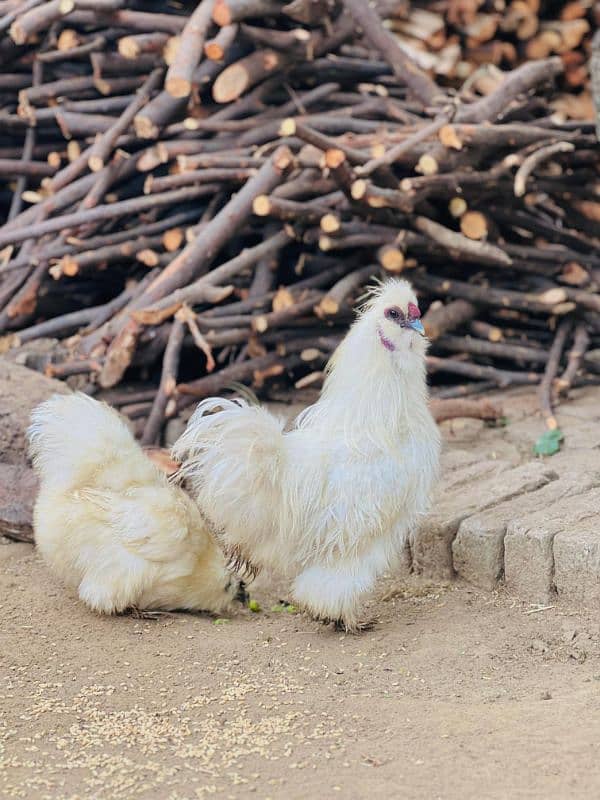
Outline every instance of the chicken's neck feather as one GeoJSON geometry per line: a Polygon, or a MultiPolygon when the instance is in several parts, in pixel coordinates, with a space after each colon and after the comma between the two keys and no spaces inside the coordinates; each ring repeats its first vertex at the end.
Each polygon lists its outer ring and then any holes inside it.
{"type": "Polygon", "coordinates": [[[334,354],[328,366],[327,375],[319,400],[300,414],[296,422],[297,428],[319,430],[326,436],[343,436],[348,445],[361,449],[368,445],[385,449],[398,446],[398,441],[418,431],[419,425],[429,425],[431,420],[427,404],[428,397],[424,353],[407,351],[404,359],[382,347],[373,329],[373,321],[366,316],[357,321],[334,354]]]}

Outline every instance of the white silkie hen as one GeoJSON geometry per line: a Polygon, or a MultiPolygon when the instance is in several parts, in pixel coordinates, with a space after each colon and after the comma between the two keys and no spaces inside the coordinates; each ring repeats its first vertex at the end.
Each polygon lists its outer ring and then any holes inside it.
{"type": "Polygon", "coordinates": [[[383,571],[393,567],[419,517],[426,512],[438,468],[440,441],[437,427],[428,409],[425,358],[427,344],[415,295],[409,283],[397,279],[377,288],[333,356],[319,401],[299,415],[290,431],[265,408],[213,397],[200,403],[173,451],[192,494],[228,552],[241,560],[293,577],[293,599],[319,618],[333,621],[350,632],[359,628],[360,601],[383,571]]]}
{"type": "Polygon", "coordinates": [[[147,457],[117,413],[105,404],[81,394],[56,395],[34,410],[29,434],[31,455],[40,480],[40,489],[34,510],[35,542],[44,560],[63,581],[78,592],[80,599],[96,612],[111,614],[127,610],[180,609],[221,612],[229,607],[236,596],[243,594],[243,585],[227,570],[224,555],[211,536],[195,504],[182,489],[171,484],[164,473],[147,457]]]}

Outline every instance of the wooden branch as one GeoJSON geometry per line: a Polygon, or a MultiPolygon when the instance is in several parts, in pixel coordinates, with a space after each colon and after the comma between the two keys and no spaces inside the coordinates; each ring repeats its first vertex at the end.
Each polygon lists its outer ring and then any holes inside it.
{"type": "Polygon", "coordinates": [[[134,115],[134,128],[137,136],[144,139],[150,139],[157,138],[163,128],[167,126],[171,120],[184,110],[186,105],[186,98],[175,97],[165,91],[161,91],[153,99],[148,102],[134,115]]]}
{"type": "Polygon", "coordinates": [[[600,31],[596,31],[592,40],[591,49],[591,60],[590,64],[591,82],[593,100],[596,114],[596,134],[600,140],[600,31]]]}
{"type": "Polygon", "coordinates": [[[259,18],[273,16],[281,14],[282,9],[281,4],[273,0],[216,0],[212,16],[214,21],[221,27],[230,25],[248,18],[253,17],[259,18]]]}
{"type": "Polygon", "coordinates": [[[153,72],[138,92],[134,100],[109,129],[96,139],[89,152],[87,160],[89,167],[93,172],[97,172],[103,168],[111,153],[119,136],[126,132],[139,110],[143,107],[159,84],[163,76],[163,71],[159,68],[153,72]]]}
{"type": "Polygon", "coordinates": [[[575,382],[578,373],[582,365],[583,359],[591,342],[591,338],[586,329],[585,323],[578,323],[575,330],[573,345],[568,354],[567,361],[567,365],[562,375],[555,380],[554,388],[559,395],[566,395],[575,382]]]}
{"type": "Polygon", "coordinates": [[[503,414],[502,408],[488,400],[440,399],[431,399],[429,406],[432,414],[435,420],[438,424],[444,421],[457,418],[472,418],[490,421],[495,421],[501,418],[503,414]]]}
{"type": "Polygon", "coordinates": [[[509,108],[511,103],[520,95],[528,92],[547,81],[551,81],[563,71],[561,59],[557,57],[524,64],[509,73],[497,89],[481,99],[459,109],[455,117],[456,121],[462,123],[476,123],[486,121],[494,122],[509,108]]]}
{"type": "Polygon", "coordinates": [[[284,68],[289,61],[288,57],[272,49],[265,49],[256,51],[225,68],[218,76],[213,85],[212,96],[216,103],[228,103],[234,101],[251,88],[265,79],[284,68]]]}
{"type": "Polygon", "coordinates": [[[355,23],[361,27],[365,36],[382,55],[398,78],[407,85],[412,95],[425,107],[432,106],[444,99],[443,93],[429,77],[409,58],[393,35],[383,27],[381,19],[375,10],[367,3],[362,0],[343,0],[344,6],[352,17],[355,23]]]}
{"type": "Polygon", "coordinates": [[[236,257],[214,269],[206,275],[191,283],[184,288],[177,290],[164,297],[150,307],[134,312],[134,318],[143,323],[161,321],[165,318],[164,311],[168,317],[174,313],[184,304],[193,305],[208,301],[214,290],[254,264],[260,259],[276,255],[290,240],[290,234],[283,229],[254,247],[245,249],[236,257]]]}
{"type": "Polygon", "coordinates": [[[322,298],[315,308],[316,314],[321,317],[332,316],[337,315],[340,311],[341,307],[346,304],[350,296],[360,287],[378,275],[379,270],[376,266],[370,265],[349,273],[334,284],[322,298]]]}
{"type": "MultiPolygon", "coordinates": [[[[144,299],[148,306],[202,274],[203,274],[233,231],[242,224],[251,214],[253,201],[257,195],[267,193],[283,180],[286,173],[292,166],[292,154],[287,148],[281,147],[273,155],[204,229],[197,238],[186,247],[180,255],[176,257],[149,288],[144,299]]],[[[147,199],[154,199],[161,195],[154,195],[147,199]]]]}
{"type": "Polygon", "coordinates": [[[310,312],[322,297],[322,293],[312,292],[284,308],[280,310],[275,310],[265,314],[253,316],[251,321],[252,329],[258,333],[263,333],[269,329],[280,327],[290,322],[292,319],[303,316],[305,313],[310,312]]]}
{"type": "Polygon", "coordinates": [[[541,294],[533,294],[509,290],[493,289],[487,286],[466,283],[437,277],[430,274],[425,275],[416,271],[413,274],[413,283],[417,288],[445,296],[449,295],[468,300],[473,303],[479,305],[522,310],[531,313],[549,314],[569,311],[573,308],[559,308],[563,305],[566,293],[557,295],[541,294]]]}
{"type": "Polygon", "coordinates": [[[529,347],[511,343],[493,342],[466,336],[457,336],[445,335],[436,341],[436,346],[441,349],[461,353],[468,353],[476,355],[509,360],[520,364],[524,363],[545,364],[548,359],[548,353],[545,349],[529,347]]]}
{"type": "Polygon", "coordinates": [[[571,143],[562,141],[540,147],[524,159],[515,175],[514,182],[514,195],[521,198],[526,192],[527,181],[529,177],[537,167],[546,160],[559,153],[572,152],[576,147],[571,143]]]}
{"type": "MultiPolygon", "coordinates": [[[[160,384],[141,438],[141,444],[147,446],[157,442],[168,411],[168,406],[175,396],[177,385],[177,377],[181,352],[186,327],[182,321],[175,319],[171,328],[164,356],[160,384]]],[[[172,414],[176,410],[173,405],[172,414]]]]}
{"type": "Polygon", "coordinates": [[[200,0],[195,10],[189,18],[181,35],[175,57],[168,69],[165,80],[165,90],[172,96],[176,98],[184,98],[189,96],[192,90],[192,76],[203,55],[204,45],[210,25],[215,0],[200,0]]]}
{"type": "Polygon", "coordinates": [[[501,388],[507,388],[512,385],[528,385],[540,383],[541,375],[534,372],[520,372],[503,370],[492,367],[479,365],[452,359],[427,356],[427,362],[428,370],[433,373],[440,372],[446,372],[486,381],[491,381],[501,388]]]}
{"type": "Polygon", "coordinates": [[[29,42],[35,34],[42,30],[49,28],[51,24],[72,11],[75,6],[74,0],[51,0],[29,10],[17,17],[10,27],[9,33],[15,44],[23,45],[29,42]]]}
{"type": "Polygon", "coordinates": [[[432,341],[439,339],[445,333],[458,327],[471,320],[476,315],[477,310],[476,306],[466,300],[458,299],[450,302],[444,305],[440,303],[434,304],[430,307],[423,317],[422,320],[428,338],[432,341]]]}
{"type": "Polygon", "coordinates": [[[512,259],[500,248],[487,242],[474,241],[437,223],[425,217],[417,216],[413,222],[416,228],[434,241],[458,253],[466,253],[476,256],[483,262],[505,266],[512,265],[512,259]]]}
{"type": "Polygon", "coordinates": [[[116,219],[126,214],[140,212],[157,206],[189,201],[204,194],[204,187],[184,187],[184,188],[149,196],[136,197],[118,202],[76,212],[57,217],[35,224],[28,228],[22,229],[0,231],[0,247],[24,241],[30,238],[39,238],[47,234],[62,230],[66,228],[73,228],[94,222],[116,219]]]}
{"type": "Polygon", "coordinates": [[[563,319],[558,327],[552,345],[549,352],[546,367],[539,388],[539,398],[541,411],[548,429],[553,430],[557,428],[558,424],[554,415],[553,404],[553,385],[559,368],[560,362],[566,342],[572,328],[572,319],[563,319]]]}

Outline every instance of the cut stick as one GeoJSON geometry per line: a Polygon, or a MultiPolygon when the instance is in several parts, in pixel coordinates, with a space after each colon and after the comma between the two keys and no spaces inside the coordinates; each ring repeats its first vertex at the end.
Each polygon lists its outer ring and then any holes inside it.
{"type": "Polygon", "coordinates": [[[433,373],[440,372],[446,372],[486,381],[493,381],[498,387],[505,388],[514,385],[534,385],[540,382],[541,375],[534,372],[522,372],[498,369],[492,367],[461,361],[457,359],[440,358],[428,355],[427,360],[428,370],[433,373]]]}
{"type": "Polygon", "coordinates": [[[144,105],[134,117],[134,128],[137,136],[144,139],[157,139],[161,130],[165,127],[177,116],[184,112],[186,105],[186,98],[174,97],[166,91],[161,91],[151,100],[144,105]]]}
{"type": "Polygon", "coordinates": [[[268,77],[285,67],[289,61],[288,57],[270,48],[256,51],[225,68],[219,75],[213,84],[212,95],[215,102],[224,104],[232,102],[243,95],[248,90],[268,77]]]}
{"type": "Polygon", "coordinates": [[[294,318],[302,316],[306,313],[311,311],[318,303],[322,297],[322,292],[311,292],[309,296],[299,300],[292,305],[284,309],[278,311],[274,311],[264,314],[253,316],[251,320],[252,329],[256,332],[261,334],[272,328],[280,327],[284,325],[294,318]]]}
{"type": "Polygon", "coordinates": [[[461,398],[475,394],[483,393],[497,389],[497,384],[493,381],[475,381],[437,390],[433,390],[433,396],[436,400],[461,398]]]}
{"type": "Polygon", "coordinates": [[[576,326],[573,344],[568,354],[567,361],[567,365],[563,373],[555,382],[555,389],[559,395],[566,395],[575,382],[578,373],[582,365],[583,359],[589,347],[591,340],[590,336],[587,331],[585,323],[581,322],[576,326]]]}
{"type": "Polygon", "coordinates": [[[204,44],[211,22],[211,17],[214,5],[214,0],[200,0],[195,10],[189,18],[180,37],[176,53],[174,58],[168,69],[165,80],[165,90],[172,96],[176,98],[185,98],[189,96],[192,90],[192,76],[203,55],[204,44]]]}
{"type": "Polygon", "coordinates": [[[530,91],[546,81],[550,81],[563,71],[563,66],[560,58],[554,57],[549,59],[524,64],[509,73],[497,89],[486,96],[470,104],[458,109],[455,118],[455,122],[466,123],[474,123],[486,121],[493,122],[504,113],[517,96],[530,91]]]}
{"type": "Polygon", "coordinates": [[[212,270],[212,271],[181,289],[175,291],[148,307],[134,312],[134,317],[144,322],[152,316],[168,310],[168,317],[184,304],[193,305],[207,301],[208,293],[216,287],[226,283],[236,277],[239,273],[255,264],[258,260],[274,256],[287,244],[291,241],[290,234],[285,230],[278,232],[254,247],[245,249],[237,256],[212,270]]]}
{"type": "Polygon", "coordinates": [[[143,54],[161,52],[169,37],[165,32],[156,32],[154,33],[139,34],[123,37],[118,42],[118,52],[127,59],[135,59],[143,54]]]}
{"type": "Polygon", "coordinates": [[[404,82],[415,99],[421,103],[423,107],[430,107],[444,100],[444,95],[442,91],[417,64],[408,57],[396,38],[383,26],[382,21],[375,9],[363,0],[343,0],[343,5],[375,49],[379,51],[390,66],[398,79],[404,82]]]}
{"type": "Polygon", "coordinates": [[[548,359],[548,352],[542,348],[531,347],[510,343],[487,341],[483,339],[466,336],[455,336],[446,334],[436,341],[436,347],[440,349],[460,353],[468,353],[480,356],[489,356],[493,358],[506,359],[514,361],[518,364],[530,363],[537,364],[545,364],[548,359]]]}
{"type": "Polygon", "coordinates": [[[46,30],[57,20],[71,12],[75,6],[75,0],[50,0],[18,16],[9,29],[10,36],[16,45],[23,45],[29,42],[39,31],[46,30]]]}
{"type": "Polygon", "coordinates": [[[560,364],[561,359],[565,345],[573,324],[571,319],[563,319],[557,328],[553,342],[549,352],[546,367],[539,388],[539,399],[541,412],[548,430],[554,430],[558,427],[558,423],[554,414],[553,403],[553,386],[560,364]]]}
{"type": "MultiPolygon", "coordinates": [[[[22,173],[18,178],[13,195],[7,217],[7,222],[15,219],[19,214],[23,205],[23,194],[27,187],[28,176],[22,173]]],[[[25,164],[31,163],[36,141],[36,128],[32,126],[27,129],[21,158],[21,161],[25,164]]],[[[43,77],[43,68],[38,59],[34,64],[32,72],[32,85],[36,86],[40,84],[43,77]]]]}
{"type": "Polygon", "coordinates": [[[377,275],[380,271],[376,265],[370,265],[349,273],[334,284],[322,298],[315,307],[315,312],[319,317],[323,317],[337,315],[343,306],[348,304],[348,300],[354,292],[377,275]]]}
{"type": "Polygon", "coordinates": [[[528,313],[548,315],[562,313],[567,313],[575,308],[575,304],[566,304],[561,298],[566,296],[566,290],[557,295],[539,294],[501,289],[496,289],[483,285],[472,284],[452,279],[445,279],[429,273],[425,274],[417,270],[412,274],[412,281],[416,288],[425,291],[444,296],[452,296],[467,300],[474,304],[514,311],[524,311],[528,313]]]}
{"type": "Polygon", "coordinates": [[[571,143],[562,141],[552,144],[543,146],[538,149],[525,158],[515,175],[514,182],[514,193],[516,197],[521,197],[525,194],[528,178],[537,167],[546,160],[560,153],[572,152],[576,147],[571,143]]]}
{"type": "Polygon", "coordinates": [[[163,75],[163,70],[159,68],[152,73],[138,92],[134,99],[110,128],[98,137],[88,152],[87,159],[88,166],[94,173],[102,169],[109,158],[119,137],[126,132],[138,112],[150,98],[154,90],[158,87],[163,75]]]}
{"type": "Polygon", "coordinates": [[[236,24],[221,27],[216,37],[206,42],[204,46],[204,54],[206,58],[212,61],[219,62],[223,61],[226,57],[227,53],[237,37],[239,28],[236,24]]]}
{"type": "Polygon", "coordinates": [[[156,443],[159,438],[161,430],[164,424],[168,403],[176,394],[177,380],[181,350],[185,333],[185,325],[183,321],[175,319],[171,328],[163,360],[160,384],[141,438],[141,445],[151,445],[156,443]]]}
{"type": "Polygon", "coordinates": [[[188,244],[181,254],[174,259],[148,290],[144,298],[146,306],[151,304],[203,274],[230,236],[231,232],[243,224],[252,212],[252,203],[257,195],[270,192],[277,184],[281,182],[293,163],[292,153],[285,147],[279,147],[273,155],[243,187],[206,226],[192,243],[188,244]]]}
{"type": "Polygon", "coordinates": [[[477,211],[467,211],[460,217],[460,228],[463,235],[470,239],[475,240],[485,239],[488,234],[488,224],[485,215],[477,211]]]}
{"type": "Polygon", "coordinates": [[[305,224],[319,224],[325,216],[330,214],[327,206],[321,204],[317,201],[309,201],[302,203],[284,199],[271,195],[260,195],[253,201],[253,213],[261,218],[269,216],[284,221],[301,222],[305,224]]]}
{"type": "Polygon", "coordinates": [[[476,315],[477,309],[473,304],[465,300],[454,300],[446,304],[439,302],[432,304],[422,319],[428,338],[432,341],[439,339],[443,334],[460,326],[469,321],[476,315]]]}
{"type": "Polygon", "coordinates": [[[451,250],[453,249],[460,253],[466,253],[479,257],[482,262],[504,266],[509,266],[513,263],[511,257],[498,247],[488,242],[475,241],[445,227],[434,221],[418,215],[413,222],[416,228],[434,241],[451,250]]]}
{"type": "MultiPolygon", "coordinates": [[[[22,242],[30,238],[39,238],[47,234],[96,222],[116,219],[123,215],[148,210],[160,205],[170,205],[179,202],[188,202],[205,194],[206,190],[205,186],[187,187],[150,196],[140,196],[83,210],[35,223],[26,228],[8,229],[4,225],[4,230],[0,230],[0,248],[10,243],[22,242]]],[[[92,180],[88,183],[93,185],[96,175],[89,175],[92,180]]]]}
{"type": "Polygon", "coordinates": [[[452,399],[432,399],[429,404],[430,410],[435,420],[438,424],[444,421],[457,418],[471,418],[489,421],[495,421],[501,418],[503,414],[502,407],[486,399],[478,400],[452,399]]]}
{"type": "Polygon", "coordinates": [[[382,267],[388,272],[394,274],[399,274],[404,270],[406,262],[405,256],[403,250],[398,246],[391,244],[385,244],[380,247],[377,252],[377,258],[382,267]]]}
{"type": "Polygon", "coordinates": [[[212,15],[213,20],[221,27],[228,26],[245,19],[254,17],[259,18],[280,15],[282,12],[282,7],[280,3],[275,0],[215,0],[214,9],[212,15]]]}

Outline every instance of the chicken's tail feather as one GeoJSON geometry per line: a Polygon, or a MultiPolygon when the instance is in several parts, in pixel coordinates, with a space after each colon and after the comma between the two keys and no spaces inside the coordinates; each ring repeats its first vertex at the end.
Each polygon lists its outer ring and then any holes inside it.
{"type": "Polygon", "coordinates": [[[81,393],[69,395],[55,395],[37,407],[32,413],[31,424],[28,430],[29,452],[35,467],[44,480],[55,480],[64,486],[85,484],[89,478],[100,472],[116,458],[145,458],[126,425],[115,411],[108,406],[81,393]]]}
{"type": "Polygon", "coordinates": [[[226,550],[240,553],[255,552],[257,530],[267,537],[273,525],[274,510],[281,506],[280,489],[284,449],[283,422],[263,408],[221,398],[208,398],[199,404],[185,431],[173,448],[173,457],[182,463],[181,472],[201,510],[219,533],[219,538],[226,550]]]}

